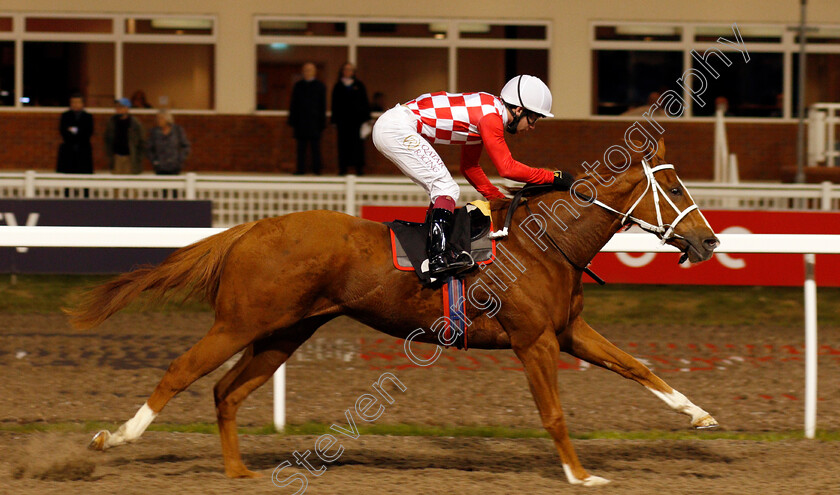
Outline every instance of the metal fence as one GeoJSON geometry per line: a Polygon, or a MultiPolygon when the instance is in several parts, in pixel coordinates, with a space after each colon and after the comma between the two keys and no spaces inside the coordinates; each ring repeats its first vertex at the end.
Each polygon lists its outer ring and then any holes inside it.
{"type": "MultiPolygon", "coordinates": [[[[333,177],[266,176],[236,176],[189,173],[177,176],[132,175],[128,176],[107,174],[73,175],[27,171],[14,173],[0,173],[0,198],[32,198],[173,200],[195,199],[212,201],[213,227],[227,227],[258,219],[311,209],[330,209],[358,216],[361,205],[381,205],[422,206],[428,204],[428,196],[406,178],[357,176],[333,177]]],[[[827,183],[814,185],[766,184],[740,184],[730,185],[707,182],[687,182],[687,186],[700,208],[715,209],[802,210],[826,211],[840,210],[840,186],[827,183]]],[[[482,197],[462,179],[457,181],[461,187],[460,204],[482,197]]],[[[497,181],[497,185],[513,185],[513,182],[497,181]]]]}

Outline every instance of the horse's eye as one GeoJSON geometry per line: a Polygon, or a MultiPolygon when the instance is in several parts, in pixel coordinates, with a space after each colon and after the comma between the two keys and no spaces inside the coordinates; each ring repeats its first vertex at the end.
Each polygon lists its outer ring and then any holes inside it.
{"type": "Polygon", "coordinates": [[[682,191],[680,188],[676,187],[674,188],[673,188],[669,191],[672,195],[676,196],[680,196],[682,195],[682,191]]]}

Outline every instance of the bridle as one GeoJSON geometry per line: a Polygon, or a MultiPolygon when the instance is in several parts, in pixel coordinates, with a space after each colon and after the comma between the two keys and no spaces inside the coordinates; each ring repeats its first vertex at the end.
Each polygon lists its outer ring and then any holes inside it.
{"type": "MultiPolygon", "coordinates": [[[[674,164],[662,164],[651,167],[646,160],[642,159],[641,163],[647,183],[645,189],[626,212],[622,212],[602,202],[572,190],[570,193],[582,199],[620,216],[622,225],[637,225],[645,231],[655,234],[663,244],[673,239],[686,239],[682,236],[675,233],[676,226],[691,212],[697,210],[704,222],[708,223],[694,202],[681,180],[677,177],[683,191],[693,203],[682,211],[676,206],[654,176],[655,173],[664,170],[674,170],[674,164]],[[635,209],[647,195],[649,190],[652,192],[657,221],[655,225],[632,215],[635,209]],[[660,195],[678,215],[669,225],[663,222],[662,216],[660,195]]],[[[498,238],[506,236],[512,220],[513,214],[521,202],[524,193],[540,189],[554,189],[549,185],[528,185],[519,190],[513,197],[506,216],[503,229],[490,234],[490,238],[498,238]]],[[[583,266],[578,265],[565,253],[551,236],[546,232],[550,242],[564,257],[573,267],[586,273],[602,286],[605,282],[588,268],[588,262],[583,266]]],[[[681,263],[687,259],[690,245],[686,242],[686,247],[679,261],[681,263]]],[[[531,215],[530,209],[526,202],[526,207],[531,215]]]]}
{"type": "MultiPolygon", "coordinates": [[[[681,211],[668,196],[658,181],[655,180],[654,173],[669,169],[674,170],[674,164],[662,164],[652,167],[648,164],[646,160],[642,159],[643,171],[647,180],[645,190],[627,211],[623,213],[596,199],[587,198],[590,202],[599,206],[622,217],[621,225],[629,223],[637,225],[644,230],[658,236],[663,244],[672,239],[685,239],[674,231],[676,227],[690,212],[697,210],[701,217],[705,220],[681,180],[677,177],[683,192],[692,200],[692,205],[681,211]],[[647,194],[649,189],[652,192],[657,221],[656,225],[650,223],[632,215],[634,211],[647,194]],[[678,215],[670,224],[665,224],[662,219],[660,195],[678,215]]],[[[571,192],[581,198],[577,192],[571,192]]]]}

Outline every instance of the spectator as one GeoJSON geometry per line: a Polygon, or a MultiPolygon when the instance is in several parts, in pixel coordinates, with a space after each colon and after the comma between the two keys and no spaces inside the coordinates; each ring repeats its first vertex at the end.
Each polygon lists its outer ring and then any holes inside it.
{"type": "Polygon", "coordinates": [[[364,143],[360,134],[362,124],[370,119],[370,110],[366,90],[364,84],[356,78],[354,65],[346,62],[342,67],[332,91],[332,109],[331,122],[335,124],[337,129],[338,161],[340,175],[346,175],[349,167],[353,167],[358,175],[363,175],[364,163],[364,143]]]}
{"type": "Polygon", "coordinates": [[[182,127],[174,122],[172,114],[167,110],[160,110],[156,117],[156,126],[150,130],[148,141],[147,154],[153,166],[154,172],[159,175],[178,175],[181,171],[185,160],[190,154],[191,146],[182,127]]]}
{"type": "Polygon", "coordinates": [[[120,98],[114,101],[116,114],[109,119],[104,137],[106,155],[109,159],[109,169],[116,174],[138,174],[142,172],[142,161],[145,150],[145,132],[141,124],[129,111],[131,104],[127,98],[120,98]]]}
{"type": "Polygon", "coordinates": [[[292,91],[288,121],[289,125],[294,128],[294,137],[297,141],[297,165],[295,175],[303,175],[306,171],[306,154],[308,148],[311,154],[312,172],[319,176],[321,171],[321,164],[320,141],[322,132],[326,124],[326,87],[322,82],[316,79],[316,66],[312,63],[305,63],[302,68],[303,79],[299,80],[294,86],[292,91]]]}
{"type": "Polygon", "coordinates": [[[131,99],[131,103],[132,107],[136,108],[147,109],[152,108],[152,105],[148,103],[145,93],[141,90],[137,90],[132,94],[131,99]]]}
{"type": "Polygon", "coordinates": [[[90,140],[93,133],[94,125],[92,116],[84,110],[84,100],[81,94],[76,93],[71,96],[69,102],[71,108],[61,115],[59,129],[63,142],[59,147],[56,170],[59,173],[82,174],[93,174],[92,150],[90,140]]]}

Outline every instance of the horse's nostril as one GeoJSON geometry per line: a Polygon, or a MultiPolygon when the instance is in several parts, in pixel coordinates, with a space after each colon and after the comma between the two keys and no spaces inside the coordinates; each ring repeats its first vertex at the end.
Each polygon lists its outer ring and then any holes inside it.
{"type": "Polygon", "coordinates": [[[713,250],[717,248],[720,243],[717,237],[712,237],[704,240],[703,243],[704,247],[709,250],[713,250]]]}

